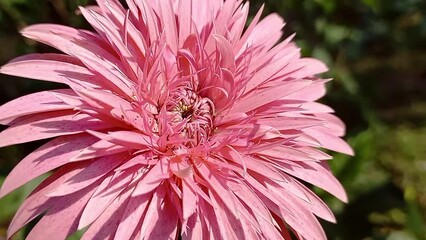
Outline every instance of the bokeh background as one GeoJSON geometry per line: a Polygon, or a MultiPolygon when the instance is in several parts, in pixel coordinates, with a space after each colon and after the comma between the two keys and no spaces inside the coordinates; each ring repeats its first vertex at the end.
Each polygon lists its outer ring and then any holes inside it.
{"type": "MultiPolygon", "coordinates": [[[[356,151],[356,157],[349,157],[337,154],[330,163],[334,172],[344,185],[350,197],[350,203],[345,205],[322,191],[316,190],[337,215],[338,225],[324,223],[329,239],[353,240],[368,239],[404,240],[426,239],[426,68],[426,0],[268,0],[265,4],[266,12],[277,12],[286,19],[285,36],[297,32],[296,40],[305,56],[313,56],[327,63],[331,70],[324,76],[334,78],[328,85],[328,96],[322,100],[336,110],[337,115],[347,123],[347,139],[356,151]]],[[[64,24],[82,28],[89,28],[81,16],[75,14],[76,6],[91,4],[91,0],[0,0],[0,65],[17,56],[32,52],[53,52],[51,48],[22,38],[17,31],[30,24],[45,22],[64,24]]],[[[64,86],[5,76],[0,76],[0,104],[25,94],[64,86]]],[[[16,209],[40,179],[29,184],[0,200],[0,240],[5,239],[6,229],[16,209]]],[[[16,163],[42,143],[42,141],[0,149],[0,184],[16,163]]],[[[251,0],[252,16],[264,1],[251,0]]],[[[19,233],[14,239],[22,239],[31,226],[19,233]]],[[[78,239],[77,234],[70,239],[78,239]]]]}

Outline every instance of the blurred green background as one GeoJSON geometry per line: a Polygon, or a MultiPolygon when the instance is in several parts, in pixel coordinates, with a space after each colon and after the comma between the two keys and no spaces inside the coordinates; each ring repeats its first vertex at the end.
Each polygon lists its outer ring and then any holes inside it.
{"type": "MultiPolygon", "coordinates": [[[[318,189],[320,196],[327,201],[337,215],[338,225],[323,223],[330,239],[352,240],[366,239],[407,240],[426,239],[426,65],[426,0],[267,0],[265,12],[277,12],[286,19],[285,36],[297,31],[296,41],[306,56],[313,56],[326,62],[331,70],[325,76],[335,78],[329,85],[328,96],[322,100],[333,107],[339,116],[347,123],[348,133],[346,138],[356,151],[356,157],[349,157],[335,154],[335,159],[330,162],[334,172],[344,185],[350,197],[350,204],[344,204],[318,189]]],[[[22,38],[17,31],[30,24],[45,22],[64,24],[88,29],[87,23],[75,13],[77,6],[93,3],[87,0],[0,0],[0,65],[17,56],[32,52],[52,52],[51,48],[22,38]]],[[[0,104],[28,93],[63,86],[5,76],[0,76],[0,104]]],[[[0,240],[5,239],[6,229],[18,206],[37,182],[33,182],[0,200],[0,240]]],[[[0,185],[7,174],[20,159],[42,143],[36,142],[0,149],[0,185]]],[[[263,1],[251,0],[252,15],[260,7],[263,1]]],[[[28,229],[23,229],[15,239],[22,239],[28,229]]],[[[72,238],[78,240],[78,234],[72,238]]]]}

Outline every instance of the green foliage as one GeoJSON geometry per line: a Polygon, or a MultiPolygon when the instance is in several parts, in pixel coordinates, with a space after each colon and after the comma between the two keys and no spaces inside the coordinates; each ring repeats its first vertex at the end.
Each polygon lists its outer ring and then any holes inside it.
{"type": "MultiPolygon", "coordinates": [[[[426,239],[426,94],[426,71],[424,67],[426,60],[426,1],[422,0],[279,0],[251,0],[252,15],[266,1],[265,10],[277,12],[286,19],[285,36],[297,32],[296,40],[304,55],[321,59],[331,68],[326,77],[335,78],[329,85],[329,95],[323,100],[335,108],[337,113],[348,125],[348,140],[356,152],[356,157],[350,157],[337,154],[330,164],[337,177],[346,188],[350,199],[349,204],[344,204],[324,192],[318,191],[336,213],[338,221],[337,225],[324,223],[328,236],[332,239],[354,240],[363,239],[409,240],[426,239]]],[[[88,0],[0,0],[0,65],[18,55],[35,51],[46,52],[52,49],[25,40],[18,35],[19,29],[30,24],[42,22],[52,22],[87,28],[87,24],[75,12],[77,6],[94,3],[88,0]]],[[[47,84],[29,82],[21,79],[2,76],[0,80],[4,87],[0,89],[0,101],[5,102],[25,93],[55,87],[47,84]]],[[[11,217],[34,184],[33,183],[18,190],[0,201],[0,240],[4,234],[11,217]]],[[[29,144],[22,147],[3,148],[0,153],[0,183],[16,162],[36,145],[29,144]]],[[[77,233],[69,239],[79,239],[82,233],[77,233]]],[[[15,238],[22,239],[23,232],[15,238]]]]}
{"type": "MultiPolygon", "coordinates": [[[[42,180],[46,178],[46,176],[42,176],[37,178],[4,197],[4,198],[0,199],[0,236],[6,236],[6,228],[13,216],[17,211],[21,204],[30,193],[42,180]]],[[[13,240],[17,240],[24,239],[25,234],[25,230],[19,232],[14,236],[13,240]]],[[[0,187],[3,183],[5,178],[2,176],[0,176],[0,187]]]]}

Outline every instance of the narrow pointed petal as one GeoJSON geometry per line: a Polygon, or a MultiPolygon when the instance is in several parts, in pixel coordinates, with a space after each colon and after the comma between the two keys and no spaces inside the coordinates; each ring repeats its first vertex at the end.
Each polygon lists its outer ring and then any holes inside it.
{"type": "Polygon", "coordinates": [[[163,26],[167,44],[168,44],[172,51],[175,53],[177,52],[178,37],[177,32],[176,20],[175,15],[173,9],[172,10],[173,5],[170,0],[163,0],[162,4],[160,4],[161,11],[161,15],[164,26],[163,26]]]}
{"type": "Polygon", "coordinates": [[[349,155],[353,156],[355,154],[354,153],[351,147],[344,141],[340,138],[327,132],[312,128],[310,129],[305,129],[304,132],[305,132],[309,135],[314,138],[320,143],[322,147],[335,151],[343,153],[349,155]]]}
{"type": "Polygon", "coordinates": [[[141,234],[142,234],[146,237],[148,237],[155,226],[159,218],[160,218],[159,213],[163,205],[162,200],[166,193],[164,187],[165,186],[155,189],[157,190],[153,193],[152,198],[148,207],[145,213],[142,221],[142,225],[140,229],[141,234]]]}
{"type": "MultiPolygon", "coordinates": [[[[203,228],[201,221],[199,218],[199,214],[195,214],[197,215],[193,215],[189,221],[188,226],[187,224],[188,227],[184,233],[182,235],[182,240],[187,240],[206,239],[203,234],[203,228]]],[[[204,234],[207,235],[205,232],[204,234]]]]}
{"type": "Polygon", "coordinates": [[[163,238],[168,239],[176,239],[177,235],[177,231],[178,217],[176,213],[174,212],[176,211],[168,201],[164,202],[160,208],[161,209],[157,209],[159,217],[158,218],[155,225],[154,225],[152,230],[148,229],[147,233],[147,238],[150,239],[159,239],[163,238]]]}
{"type": "Polygon", "coordinates": [[[256,123],[262,125],[267,125],[272,127],[278,130],[284,130],[301,129],[324,124],[324,121],[322,121],[318,119],[311,118],[295,117],[276,117],[272,118],[267,118],[256,120],[256,123]]]}
{"type": "Polygon", "coordinates": [[[80,171],[83,165],[79,164],[73,164],[62,167],[51,176],[42,182],[31,194],[24,202],[14,217],[12,221],[8,230],[8,239],[14,234],[21,228],[30,221],[49,209],[55,201],[46,195],[49,192],[57,188],[71,177],[76,173],[80,171]]]}
{"type": "Polygon", "coordinates": [[[322,166],[320,163],[310,162],[299,162],[300,167],[296,167],[292,165],[288,165],[282,164],[281,169],[285,172],[296,177],[314,185],[319,187],[332,194],[344,202],[347,202],[347,196],[342,186],[326,167],[322,166]]]}
{"type": "Polygon", "coordinates": [[[6,125],[14,120],[19,117],[38,113],[47,112],[66,110],[70,110],[74,108],[66,104],[55,97],[54,93],[68,94],[73,95],[73,91],[69,89],[63,89],[61,90],[57,90],[40,92],[24,96],[16,99],[5,104],[0,107],[0,124],[6,125]]]}
{"type": "Polygon", "coordinates": [[[116,231],[124,212],[126,206],[129,200],[129,198],[132,188],[131,188],[125,191],[121,196],[115,199],[103,213],[88,229],[84,234],[80,240],[104,239],[113,239],[116,231]]]}
{"type": "Polygon", "coordinates": [[[156,189],[164,180],[168,179],[171,175],[169,171],[169,165],[164,159],[160,161],[147,172],[142,175],[144,175],[140,181],[132,194],[132,196],[136,196],[146,194],[156,189]]]}
{"type": "Polygon", "coordinates": [[[91,197],[85,206],[79,221],[78,229],[82,229],[90,224],[95,221],[122,192],[125,187],[129,184],[132,178],[132,172],[130,173],[122,173],[116,174],[110,173],[109,176],[105,177],[91,197]]]}
{"type": "Polygon", "coordinates": [[[100,140],[85,148],[80,151],[76,156],[72,157],[69,161],[71,162],[75,162],[93,159],[118,153],[129,151],[129,149],[125,147],[117,145],[114,144],[107,141],[101,140],[100,140]]]}
{"type": "Polygon", "coordinates": [[[89,188],[74,194],[70,196],[60,198],[56,201],[54,205],[42,218],[31,231],[26,238],[35,240],[56,239],[64,239],[69,236],[77,230],[78,220],[81,214],[83,208],[87,202],[94,190],[94,189],[89,188]],[[58,213],[61,217],[61,221],[56,220],[58,213]]]}
{"type": "Polygon", "coordinates": [[[182,187],[183,197],[182,199],[183,203],[182,209],[183,207],[183,219],[187,220],[191,216],[195,213],[197,208],[196,204],[194,204],[197,200],[197,196],[196,192],[191,189],[187,182],[188,181],[193,181],[190,179],[186,180],[182,180],[182,187]]]}
{"type": "Polygon", "coordinates": [[[71,158],[78,154],[84,148],[96,142],[96,138],[84,133],[75,135],[59,137],[51,141],[37,149],[22,160],[19,163],[6,178],[0,190],[0,197],[2,197],[26,183],[31,180],[41,175],[57,168],[69,162],[71,158]]]}
{"type": "Polygon", "coordinates": [[[79,84],[93,86],[98,86],[94,80],[95,75],[86,68],[76,63],[76,59],[65,55],[55,55],[53,58],[51,54],[30,54],[13,60],[0,68],[0,73],[5,74],[27,78],[40,80],[61,83],[73,86],[77,83],[79,84]]]}
{"type": "Polygon", "coordinates": [[[89,33],[89,32],[63,26],[51,24],[40,24],[27,27],[20,32],[24,35],[29,38],[46,44],[56,48],[61,51],[77,58],[92,70],[93,70],[105,78],[104,84],[108,86],[114,87],[114,90],[124,95],[131,96],[133,95],[131,84],[129,80],[123,75],[121,70],[122,66],[118,63],[117,59],[106,50],[101,47],[102,45],[100,40],[97,35],[89,33]]]}
{"type": "Polygon", "coordinates": [[[68,194],[76,192],[80,189],[83,189],[93,183],[102,178],[111,171],[123,161],[128,154],[117,154],[114,155],[103,157],[96,160],[80,172],[71,178],[61,186],[62,187],[57,189],[47,194],[52,197],[63,196],[68,194]]]}
{"type": "Polygon", "coordinates": [[[131,149],[142,149],[147,147],[148,146],[156,145],[155,140],[153,139],[149,136],[133,131],[124,131],[108,132],[108,134],[98,133],[100,132],[92,131],[88,130],[87,132],[98,138],[112,143],[118,145],[131,149]]]}
{"type": "Polygon", "coordinates": [[[247,112],[256,109],[256,108],[272,102],[304,88],[311,84],[311,81],[306,81],[300,80],[302,81],[297,81],[290,83],[282,84],[279,86],[273,88],[269,88],[264,90],[260,90],[245,97],[235,104],[233,108],[235,113],[238,111],[243,112],[247,112]]]}
{"type": "Polygon", "coordinates": [[[111,127],[111,125],[107,123],[91,117],[85,114],[81,114],[75,115],[75,113],[68,111],[60,111],[56,112],[51,112],[32,115],[23,119],[19,119],[11,123],[12,126],[0,133],[0,147],[27,142],[44,139],[60,136],[80,133],[88,129],[97,130],[111,127]]]}
{"type": "Polygon", "coordinates": [[[151,194],[146,194],[138,196],[134,197],[131,197],[122,218],[117,230],[114,240],[131,239],[132,234],[135,232],[139,232],[138,225],[141,221],[144,213],[149,204],[151,198],[151,194]]]}

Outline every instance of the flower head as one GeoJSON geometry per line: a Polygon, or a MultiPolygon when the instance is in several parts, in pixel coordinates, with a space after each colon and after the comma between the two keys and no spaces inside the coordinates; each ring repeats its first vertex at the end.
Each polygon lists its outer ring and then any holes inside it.
{"type": "Polygon", "coordinates": [[[291,37],[281,42],[283,21],[278,15],[272,14],[261,19],[261,9],[246,28],[249,6],[240,0],[195,1],[190,0],[142,1],[127,0],[128,10],[116,0],[97,0],[98,5],[79,9],[95,32],[50,24],[33,25],[21,30],[24,36],[59,49],[63,54],[31,54],[15,59],[0,69],[0,73],[66,84],[69,88],[35,93],[18,98],[0,107],[0,123],[10,126],[0,134],[0,147],[43,139],[53,139],[23,159],[7,177],[0,191],[1,197],[36,177],[52,170],[52,175],[42,182],[24,202],[9,227],[9,238],[30,221],[41,215],[41,219],[29,233],[28,239],[64,239],[77,230],[88,227],[82,239],[231,239],[288,239],[291,230],[302,239],[326,239],[325,235],[316,217],[335,222],[331,210],[302,182],[307,182],[324,189],[343,201],[347,200],[346,193],[327,167],[327,162],[331,157],[318,148],[323,148],[350,154],[353,150],[340,138],[344,133],[344,126],[330,108],[315,101],[325,94],[325,81],[315,76],[327,70],[319,60],[301,57],[291,37]]]}

